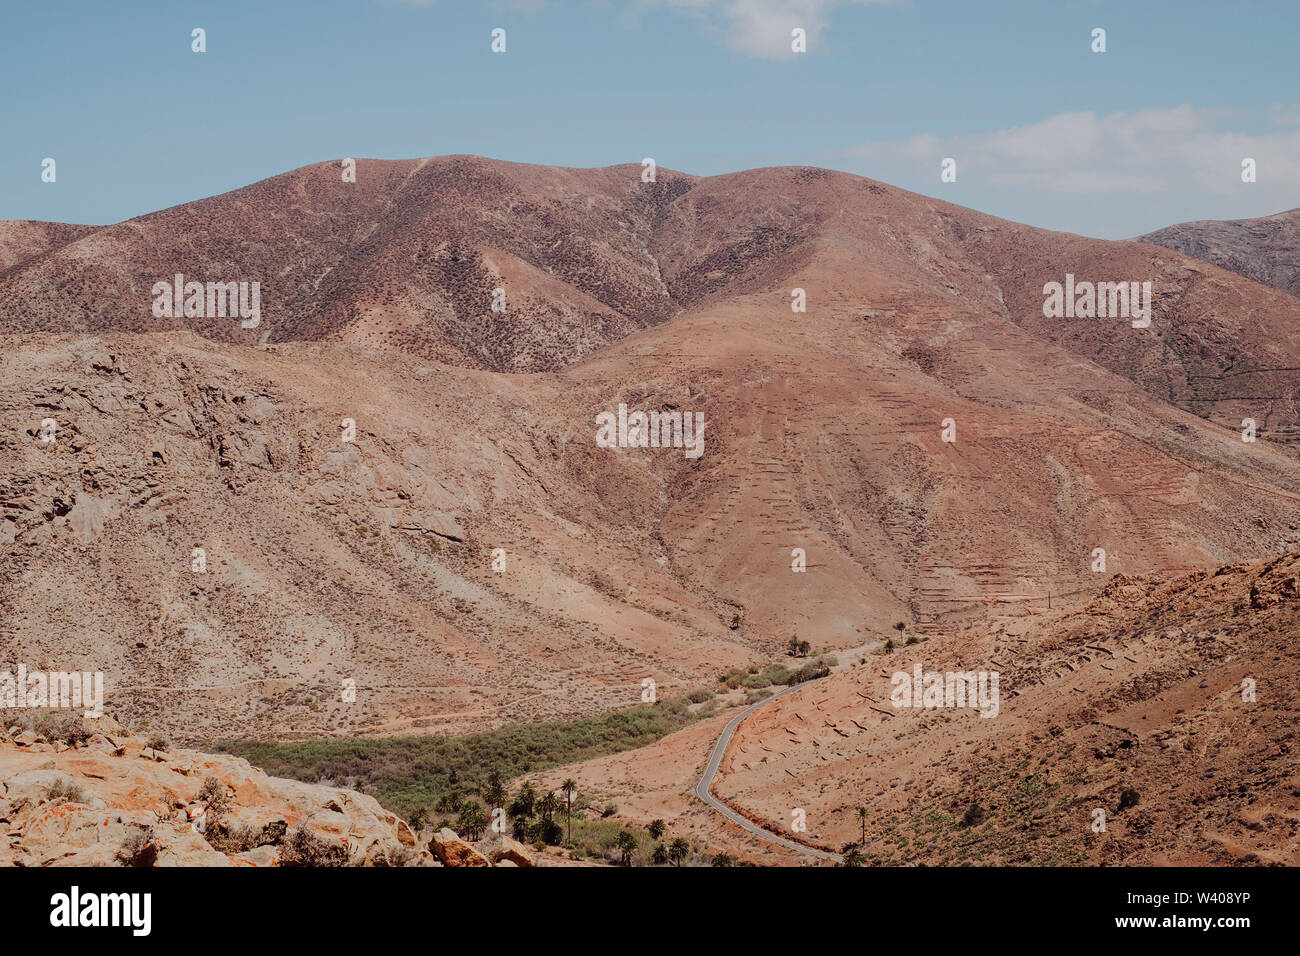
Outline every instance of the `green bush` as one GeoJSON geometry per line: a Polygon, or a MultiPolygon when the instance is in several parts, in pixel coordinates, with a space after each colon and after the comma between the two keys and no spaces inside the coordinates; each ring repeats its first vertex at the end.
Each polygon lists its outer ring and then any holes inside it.
{"type": "Polygon", "coordinates": [[[438,806],[449,794],[483,794],[494,770],[505,779],[645,746],[697,719],[683,697],[653,705],[645,704],[597,716],[570,721],[510,725],[491,731],[462,737],[336,738],[288,742],[219,739],[205,748],[241,756],[270,774],[309,782],[355,780],[354,788],[374,796],[382,805],[405,819],[421,808],[443,814],[455,814],[460,807],[438,806]]]}

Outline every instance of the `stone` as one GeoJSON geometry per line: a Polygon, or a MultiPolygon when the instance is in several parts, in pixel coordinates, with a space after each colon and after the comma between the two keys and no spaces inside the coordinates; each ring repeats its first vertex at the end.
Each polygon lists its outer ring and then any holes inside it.
{"type": "Polygon", "coordinates": [[[435,834],[430,841],[429,850],[438,861],[449,867],[485,867],[491,865],[490,860],[448,828],[443,828],[439,833],[435,834]]]}

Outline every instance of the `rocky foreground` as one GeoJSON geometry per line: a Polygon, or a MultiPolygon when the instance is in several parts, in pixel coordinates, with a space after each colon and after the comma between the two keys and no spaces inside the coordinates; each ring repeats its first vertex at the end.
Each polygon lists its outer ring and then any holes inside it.
{"type": "Polygon", "coordinates": [[[31,730],[16,722],[0,735],[0,865],[25,866],[533,866],[532,853],[509,838],[492,838],[471,845],[447,829],[434,836],[426,848],[408,825],[369,796],[350,790],[271,777],[240,758],[172,748],[126,735],[111,718],[55,720],[31,730]]]}
{"type": "MultiPolygon", "coordinates": [[[[714,780],[713,793],[756,824],[824,850],[859,853],[871,865],[1300,866],[1300,684],[1300,549],[1284,556],[1176,575],[1112,576],[1085,607],[1016,616],[902,645],[773,700],[747,717],[736,729],[714,780]],[[974,706],[894,706],[894,673],[913,674],[919,665],[924,672],[997,672],[1001,706],[986,720],[974,706]],[[790,835],[794,807],[803,809],[806,831],[790,835]]],[[[743,832],[688,795],[726,717],[684,729],[637,751],[606,756],[539,774],[535,784],[545,789],[571,777],[590,803],[614,802],[630,825],[662,817],[690,839],[760,865],[806,862],[743,832]]]]}

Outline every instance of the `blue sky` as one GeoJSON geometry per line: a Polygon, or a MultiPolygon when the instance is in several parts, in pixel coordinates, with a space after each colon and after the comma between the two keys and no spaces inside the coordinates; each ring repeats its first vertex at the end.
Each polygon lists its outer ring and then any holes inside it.
{"type": "Polygon", "coordinates": [[[981,0],[550,0],[469,3],[452,0],[256,0],[121,2],[46,0],[9,5],[0,46],[0,217],[107,223],[232,189],[301,165],[340,157],[399,158],[459,153],[569,166],[597,166],[655,158],[659,165],[705,175],[767,165],[817,165],[858,173],[1017,221],[1108,238],[1128,237],[1181,220],[1257,216],[1300,206],[1300,3],[1276,2],[981,0]],[[791,27],[808,30],[808,53],[789,52],[791,27]],[[507,53],[490,52],[492,28],[507,29],[507,53]],[[940,183],[940,162],[957,159],[957,183],[940,183]],[[207,53],[190,52],[193,27],[207,30],[207,53]],[[1241,183],[1240,162],[1256,158],[1258,182],[1241,183]],[[1090,51],[1094,27],[1106,29],[1107,53],[1090,51]],[[57,160],[57,182],[41,182],[43,158],[57,160]]]}

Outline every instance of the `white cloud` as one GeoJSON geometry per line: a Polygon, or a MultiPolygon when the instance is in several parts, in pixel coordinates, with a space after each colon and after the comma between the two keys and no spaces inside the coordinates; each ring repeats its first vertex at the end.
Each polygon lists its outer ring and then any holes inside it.
{"type": "Polygon", "coordinates": [[[1105,114],[1090,112],[1063,113],[1031,124],[982,133],[948,136],[925,134],[903,139],[862,143],[844,152],[860,160],[863,174],[891,182],[937,181],[939,165],[944,156],[957,159],[960,181],[1062,194],[1152,193],[1178,191],[1226,194],[1241,191],[1241,162],[1246,156],[1257,160],[1260,192],[1300,187],[1300,106],[1276,106],[1253,118],[1236,111],[1185,106],[1105,114]]]}
{"type": "Polygon", "coordinates": [[[889,4],[895,0],[666,0],[669,6],[696,14],[732,49],[751,56],[774,59],[793,57],[791,47],[791,31],[798,26],[806,31],[809,53],[814,52],[835,8],[851,4],[889,4]]]}
{"type": "Polygon", "coordinates": [[[1271,122],[1281,126],[1300,126],[1300,104],[1288,104],[1284,105],[1276,105],[1269,108],[1268,115],[1271,122]]]}

